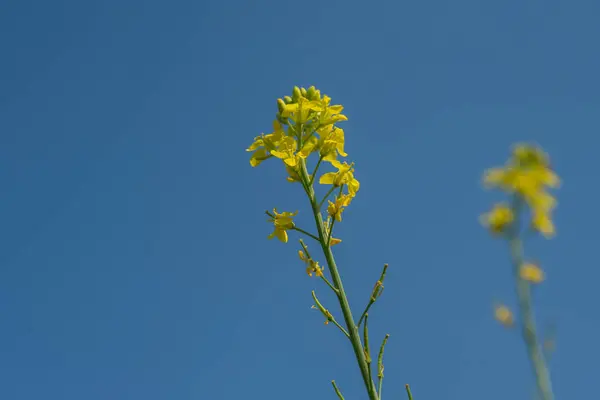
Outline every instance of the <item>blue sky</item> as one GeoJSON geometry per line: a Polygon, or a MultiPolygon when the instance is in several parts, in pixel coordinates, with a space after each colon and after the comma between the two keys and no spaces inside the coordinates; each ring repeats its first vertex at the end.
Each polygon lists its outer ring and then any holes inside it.
{"type": "Polygon", "coordinates": [[[564,181],[555,218],[559,234],[552,242],[538,239],[526,244],[528,255],[541,261],[549,279],[534,292],[540,320],[558,325],[558,347],[551,362],[557,399],[589,397],[598,371],[600,325],[597,256],[600,191],[597,186],[600,109],[599,3],[591,0],[427,1],[303,1],[52,1],[4,0],[0,17],[0,181],[3,189],[0,204],[0,397],[7,400],[134,399],[335,399],[329,381],[335,378],[348,399],[366,399],[349,344],[310,307],[313,288],[333,311],[336,303],[318,281],[308,278],[297,255],[296,236],[286,245],[265,239],[271,230],[264,217],[265,209],[300,210],[299,223],[311,231],[308,203],[299,188],[284,181],[285,174],[279,162],[268,162],[252,170],[245,149],[256,135],[270,130],[277,98],[289,94],[294,85],[315,85],[345,107],[346,148],[362,187],[336,233],[345,241],[334,250],[353,306],[361,310],[383,263],[390,263],[385,293],[370,315],[373,342],[390,333],[386,356],[384,398],[404,398],[403,384],[411,383],[416,399],[530,399],[533,383],[520,336],[499,326],[492,318],[493,300],[515,304],[506,245],[490,238],[478,224],[477,215],[503,196],[480,189],[483,169],[504,163],[513,142],[537,141],[551,154],[553,165],[564,181]]]}

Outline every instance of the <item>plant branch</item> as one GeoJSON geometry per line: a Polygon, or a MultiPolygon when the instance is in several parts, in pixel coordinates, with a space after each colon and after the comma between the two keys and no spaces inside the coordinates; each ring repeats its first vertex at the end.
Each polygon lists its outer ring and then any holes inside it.
{"type": "Polygon", "coordinates": [[[522,241],[520,237],[520,216],[523,206],[523,200],[516,195],[513,202],[513,207],[514,220],[508,232],[508,237],[511,257],[513,265],[513,270],[520,314],[522,334],[536,379],[536,384],[542,400],[553,400],[554,397],[548,368],[537,338],[535,319],[532,302],[530,284],[520,276],[520,269],[524,262],[524,254],[522,241]]]}
{"type": "MultiPolygon", "coordinates": [[[[338,298],[349,334],[349,338],[353,348],[362,377],[370,400],[378,400],[377,394],[373,388],[371,375],[369,375],[366,361],[357,327],[355,323],[347,297],[344,290],[342,282],[331,248],[326,240],[323,219],[315,195],[313,187],[309,187],[309,197],[321,245],[334,285],[339,290],[338,298]]],[[[300,168],[302,180],[308,181],[308,175],[305,162],[301,160],[300,168]]]]}

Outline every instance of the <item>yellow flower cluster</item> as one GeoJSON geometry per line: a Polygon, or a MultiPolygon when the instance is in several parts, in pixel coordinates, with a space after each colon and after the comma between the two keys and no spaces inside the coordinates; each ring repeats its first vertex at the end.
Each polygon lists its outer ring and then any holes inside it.
{"type": "MultiPolygon", "coordinates": [[[[532,212],[532,227],[548,238],[555,233],[555,228],[550,214],[556,205],[556,199],[545,189],[558,187],[560,179],[550,168],[548,156],[540,149],[534,146],[521,144],[515,147],[511,159],[504,167],[493,168],[485,172],[484,183],[487,187],[496,187],[508,193],[516,195],[527,203],[532,212]]],[[[514,220],[513,210],[504,204],[498,204],[489,213],[482,215],[482,222],[489,228],[492,233],[502,233],[514,220]]]]}
{"type": "MultiPolygon", "coordinates": [[[[329,201],[327,212],[335,221],[341,221],[343,210],[348,206],[359,190],[360,184],[354,175],[354,163],[340,162],[337,157],[346,157],[344,131],[335,124],[348,119],[342,114],[343,106],[331,104],[331,97],[322,94],[312,85],[309,89],[294,87],[292,95],[277,100],[278,111],[273,122],[273,131],[256,137],[246,151],[251,152],[250,163],[253,168],[270,158],[277,158],[282,161],[287,172],[288,182],[301,182],[306,191],[313,183],[314,177],[306,172],[306,160],[312,154],[319,155],[314,174],[323,161],[330,163],[337,171],[324,173],[317,182],[332,186],[331,194],[334,188],[340,188],[333,202],[329,201]],[[343,186],[347,187],[348,194],[341,193],[343,186]]],[[[275,231],[269,237],[278,237],[282,242],[287,242],[287,230],[294,226],[290,219],[296,214],[284,213],[276,214],[269,220],[275,224],[275,231]],[[279,224],[278,221],[287,221],[279,224]]],[[[339,239],[332,239],[332,244],[339,243],[339,239]]]]}
{"type": "Polygon", "coordinates": [[[347,155],[344,151],[344,133],[342,129],[335,126],[337,122],[346,121],[347,117],[340,113],[344,108],[340,105],[330,105],[331,98],[326,95],[321,96],[320,91],[313,86],[307,89],[295,87],[292,96],[287,96],[277,101],[279,111],[273,124],[273,132],[269,134],[258,136],[247,150],[252,152],[250,163],[254,168],[268,158],[275,157],[281,159],[289,169],[290,176],[295,182],[299,175],[297,169],[300,159],[306,159],[312,152],[318,152],[323,160],[331,162],[335,161],[337,154],[343,157],[347,155]]]}

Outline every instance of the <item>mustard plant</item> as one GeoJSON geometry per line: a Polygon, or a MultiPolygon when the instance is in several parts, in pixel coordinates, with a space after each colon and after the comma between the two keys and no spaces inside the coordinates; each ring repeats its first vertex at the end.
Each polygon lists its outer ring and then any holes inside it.
{"type": "MultiPolygon", "coordinates": [[[[557,188],[560,183],[559,177],[552,171],[548,156],[538,146],[527,144],[520,144],[513,148],[512,155],[505,166],[490,169],[484,173],[484,185],[489,188],[499,188],[510,196],[510,203],[499,203],[493,206],[492,210],[480,217],[481,221],[495,237],[501,237],[508,242],[517,298],[519,322],[521,332],[536,381],[537,394],[541,400],[553,400],[554,397],[545,349],[549,347],[547,341],[545,347],[538,332],[534,312],[531,286],[542,282],[545,278],[544,272],[538,264],[526,259],[523,244],[526,233],[540,234],[549,239],[555,234],[555,227],[552,218],[552,212],[556,205],[556,199],[548,192],[546,188],[557,188]]],[[[495,318],[506,327],[512,327],[516,323],[513,314],[507,306],[498,303],[495,307],[495,318]]]]}
{"type": "MultiPolygon", "coordinates": [[[[365,388],[370,400],[381,400],[384,372],[383,355],[389,335],[384,337],[376,354],[371,348],[368,331],[369,310],[381,294],[388,265],[384,265],[381,274],[374,287],[364,310],[356,322],[352,312],[332,250],[341,240],[333,236],[335,226],[343,221],[342,215],[355,199],[361,186],[355,175],[355,164],[340,160],[346,157],[344,130],[337,125],[348,118],[342,114],[343,106],[331,104],[331,98],[312,86],[308,89],[294,87],[291,95],[277,100],[277,111],[273,124],[273,132],[257,136],[247,151],[251,152],[250,163],[253,168],[270,159],[279,159],[287,173],[287,181],[300,185],[307,197],[314,220],[316,233],[311,233],[297,226],[293,219],[299,211],[278,213],[277,208],[266,212],[274,229],[268,238],[276,238],[287,244],[290,232],[296,232],[317,243],[325,260],[326,270],[317,261],[318,255],[310,252],[306,243],[300,238],[298,253],[300,260],[305,263],[307,274],[321,280],[337,297],[344,321],[339,322],[332,313],[319,299],[316,293],[312,291],[313,307],[323,315],[326,324],[330,323],[339,329],[352,346],[365,388]],[[317,198],[314,185],[318,184],[328,188],[323,198],[317,198]],[[320,174],[320,169],[329,164],[334,170],[320,174]],[[309,174],[309,157],[317,159],[309,174]]],[[[336,383],[332,381],[333,389],[340,400],[345,399],[336,383]]],[[[407,396],[412,400],[410,388],[406,385],[407,396]]]]}

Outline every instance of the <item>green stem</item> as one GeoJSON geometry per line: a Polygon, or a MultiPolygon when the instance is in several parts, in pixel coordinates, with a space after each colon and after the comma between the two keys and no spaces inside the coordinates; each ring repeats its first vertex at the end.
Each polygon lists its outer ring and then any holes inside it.
{"type": "Polygon", "coordinates": [[[532,302],[530,284],[520,276],[520,269],[524,262],[524,254],[522,241],[520,237],[520,214],[523,206],[521,198],[515,197],[513,206],[514,220],[508,233],[508,237],[512,262],[520,315],[522,335],[525,343],[535,377],[538,390],[542,400],[553,400],[554,398],[549,371],[537,338],[535,319],[532,302]]]}
{"type": "Polygon", "coordinates": [[[368,312],[370,308],[381,294],[383,290],[383,284],[388,266],[388,264],[384,264],[383,270],[379,280],[377,281],[370,297],[369,302],[366,307],[359,320],[357,325],[360,327],[363,320],[368,312]]]}
{"type": "Polygon", "coordinates": [[[312,238],[317,241],[320,241],[318,237],[305,231],[302,229],[295,227],[291,228],[291,229],[302,233],[312,238]]]}
{"type": "Polygon", "coordinates": [[[309,186],[312,186],[319,167],[323,159],[323,156],[320,156],[318,161],[312,174],[310,178],[309,186]]]}
{"type": "MultiPolygon", "coordinates": [[[[319,211],[321,210],[322,206],[326,200],[327,200],[333,191],[335,190],[336,186],[332,185],[332,186],[328,192],[326,194],[321,201],[318,206],[319,211]]],[[[313,190],[314,192],[314,189],[313,190]]]]}
{"type": "Polygon", "coordinates": [[[332,385],[337,395],[340,400],[344,400],[344,398],[336,384],[335,381],[332,380],[332,385]]]}
{"type": "Polygon", "coordinates": [[[384,375],[383,357],[385,346],[390,335],[386,334],[381,345],[378,356],[378,394],[379,400],[381,400],[382,392],[382,386],[384,375]]]}
{"type": "Polygon", "coordinates": [[[413,400],[413,397],[411,392],[410,387],[407,383],[405,386],[405,387],[408,397],[409,400],[413,400]]]}
{"type": "MultiPolygon", "coordinates": [[[[353,348],[361,373],[370,400],[378,400],[377,394],[372,383],[372,377],[369,375],[366,360],[357,326],[356,326],[347,297],[345,293],[340,275],[337,268],[331,248],[326,241],[325,232],[323,221],[319,206],[317,202],[313,188],[309,186],[309,197],[322,249],[325,256],[334,285],[338,291],[338,298],[349,334],[349,338],[353,348]]],[[[300,169],[303,180],[308,181],[308,175],[305,162],[302,160],[300,169]]]]}

